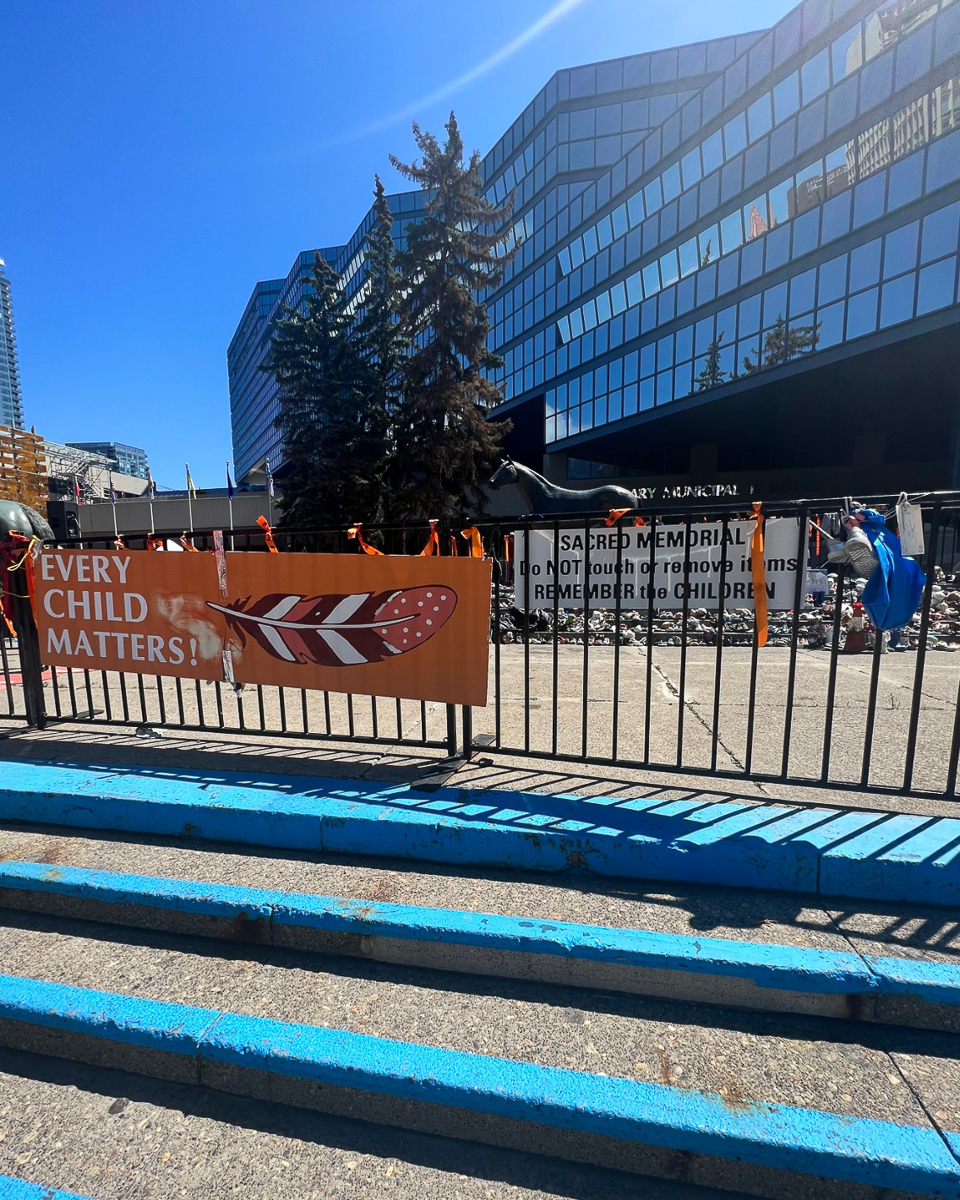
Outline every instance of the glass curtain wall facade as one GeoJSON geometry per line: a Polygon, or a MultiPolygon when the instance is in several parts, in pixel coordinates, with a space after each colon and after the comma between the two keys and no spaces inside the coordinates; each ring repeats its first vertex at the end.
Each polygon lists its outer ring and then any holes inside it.
{"type": "Polygon", "coordinates": [[[109,460],[113,469],[120,473],[133,477],[147,479],[148,456],[142,448],[115,442],[73,442],[66,445],[103,456],[109,460]]]}
{"type": "Polygon", "coordinates": [[[23,411],[16,341],[11,300],[10,283],[4,272],[4,263],[0,259],[0,425],[23,428],[23,411]]]}
{"type": "MultiPolygon", "coordinates": [[[[518,248],[500,289],[485,297],[491,321],[490,347],[505,359],[497,378],[505,400],[493,416],[512,415],[518,431],[513,453],[558,480],[617,476],[629,482],[760,483],[785,492],[808,481],[874,479],[877,487],[900,485],[883,477],[885,463],[908,487],[954,484],[947,445],[956,435],[953,359],[958,343],[958,241],[960,237],[960,0],[805,0],[771,30],[559,71],[484,159],[484,181],[491,200],[516,192],[513,238],[518,248]],[[908,463],[925,478],[907,483],[908,463]]],[[[362,276],[362,239],[370,214],[335,263],[350,290],[362,276]]],[[[391,198],[414,215],[415,195],[391,198]]]]}

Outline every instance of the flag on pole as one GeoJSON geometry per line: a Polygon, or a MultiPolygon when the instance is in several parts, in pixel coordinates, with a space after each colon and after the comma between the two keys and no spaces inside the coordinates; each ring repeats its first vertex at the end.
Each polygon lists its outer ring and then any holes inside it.
{"type": "Polygon", "coordinates": [[[117,496],[111,471],[109,474],[109,495],[111,504],[116,506],[117,500],[117,496]]]}
{"type": "Polygon", "coordinates": [[[186,478],[188,498],[192,500],[197,498],[197,492],[189,470],[189,465],[185,463],[186,473],[186,478]]]}
{"type": "Polygon", "coordinates": [[[74,476],[75,490],[75,500],[79,506],[82,502],[82,496],[78,477],[74,476]]]}
{"type": "Polygon", "coordinates": [[[149,467],[147,467],[147,475],[148,487],[147,491],[148,495],[148,499],[152,502],[156,499],[156,485],[149,467]]]}
{"type": "Polygon", "coordinates": [[[226,460],[226,475],[228,499],[232,501],[234,494],[234,485],[231,476],[229,460],[226,460]]]}
{"type": "Polygon", "coordinates": [[[271,499],[274,498],[275,493],[274,488],[274,481],[268,457],[265,461],[265,467],[268,495],[271,499]]]}

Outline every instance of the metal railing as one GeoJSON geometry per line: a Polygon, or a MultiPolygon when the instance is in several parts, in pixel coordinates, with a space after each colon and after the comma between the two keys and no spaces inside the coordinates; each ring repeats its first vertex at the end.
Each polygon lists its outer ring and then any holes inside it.
{"type": "MultiPolygon", "coordinates": [[[[608,527],[606,512],[477,522],[495,571],[491,619],[490,698],[486,709],[456,711],[452,706],[262,686],[237,689],[229,684],[62,668],[45,672],[34,700],[29,700],[31,669],[21,670],[15,648],[0,642],[5,697],[0,697],[0,720],[21,722],[38,709],[43,719],[434,748],[468,756],[477,748],[533,758],[727,779],[954,798],[960,754],[960,658],[960,593],[944,582],[960,553],[960,492],[922,497],[926,582],[918,614],[900,635],[901,653],[877,635],[866,653],[852,654],[844,643],[845,603],[855,600],[858,586],[841,570],[835,574],[837,602],[809,606],[803,570],[796,571],[786,608],[770,613],[768,645],[759,646],[752,604],[726,598],[728,560],[719,560],[717,605],[706,606],[686,584],[697,575],[690,531],[703,521],[717,522],[724,533],[751,513],[749,503],[660,503],[632,511],[608,527]],[[532,600],[530,572],[515,571],[516,561],[530,562],[530,538],[545,534],[553,548],[553,578],[560,578],[561,536],[582,538],[584,575],[591,579],[591,536],[632,527],[638,516],[647,532],[652,573],[657,530],[682,531],[678,599],[668,609],[655,604],[651,588],[639,607],[616,585],[605,603],[587,587],[575,608],[555,587],[542,607],[532,600]]],[[[827,544],[809,525],[843,509],[844,497],[763,504],[763,515],[793,522],[796,558],[814,566],[826,558],[827,544]]],[[[342,527],[274,534],[281,552],[352,552],[359,549],[342,527]]],[[[363,535],[389,553],[419,553],[429,534],[425,526],[365,527],[363,535]]],[[[441,553],[469,553],[458,527],[440,530],[441,553]]],[[[617,582],[627,566],[621,538],[611,538],[617,549],[603,564],[617,582]]],[[[265,551],[262,533],[236,533],[236,550],[265,551]]],[[[897,497],[865,497],[864,502],[891,512],[897,497]]],[[[110,547],[112,538],[88,539],[60,545],[110,547]]],[[[199,549],[212,547],[212,530],[192,535],[199,549]]],[[[137,550],[146,538],[126,537],[127,547],[137,550]]]]}

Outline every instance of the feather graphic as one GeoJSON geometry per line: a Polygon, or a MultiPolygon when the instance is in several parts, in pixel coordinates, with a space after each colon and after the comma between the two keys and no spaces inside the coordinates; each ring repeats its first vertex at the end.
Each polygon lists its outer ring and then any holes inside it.
{"type": "Polygon", "coordinates": [[[457,606],[457,593],[448,586],[430,585],[391,592],[336,594],[307,597],[297,594],[270,594],[258,600],[236,600],[231,607],[207,601],[210,608],[223,614],[231,629],[244,645],[248,634],[268,653],[281,661],[332,666],[346,666],[378,662],[421,646],[445,624],[457,606]]]}

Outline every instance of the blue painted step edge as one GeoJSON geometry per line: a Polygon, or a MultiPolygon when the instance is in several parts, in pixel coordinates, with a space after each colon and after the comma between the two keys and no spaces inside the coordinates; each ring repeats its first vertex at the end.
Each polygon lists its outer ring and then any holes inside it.
{"type": "Polygon", "coordinates": [[[341,1031],[200,1009],[0,975],[0,1018],[88,1033],[96,1037],[197,1055],[201,1062],[216,1062],[333,1086],[482,1113],[606,1137],[925,1195],[960,1197],[960,1166],[936,1130],[759,1102],[731,1103],[716,1095],[406,1043],[341,1031]]]}
{"type": "Polygon", "coordinates": [[[86,1200],[86,1198],[74,1193],[51,1188],[46,1186],[19,1180],[10,1176],[0,1175],[0,1200],[86,1200]]]}
{"type": "Polygon", "coordinates": [[[659,968],[747,979],[762,988],[826,994],[865,994],[877,991],[878,980],[856,953],[742,942],[733,940],[507,917],[492,914],[416,907],[318,895],[283,892],[8,860],[0,863],[0,887],[120,904],[131,904],[233,920],[239,916],[329,932],[469,946],[580,959],[634,967],[659,968]]]}
{"type": "Polygon", "coordinates": [[[577,865],[600,874],[952,905],[960,901],[960,820],[772,805],[717,803],[700,798],[666,802],[661,798],[596,798],[442,789],[427,793],[408,787],[291,777],[157,773],[9,762],[0,766],[0,819],[234,841],[312,852],[327,851],[402,857],[435,862],[553,871],[577,865]]]}

